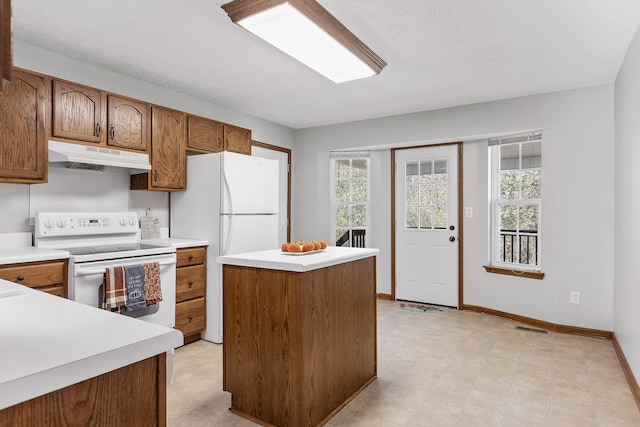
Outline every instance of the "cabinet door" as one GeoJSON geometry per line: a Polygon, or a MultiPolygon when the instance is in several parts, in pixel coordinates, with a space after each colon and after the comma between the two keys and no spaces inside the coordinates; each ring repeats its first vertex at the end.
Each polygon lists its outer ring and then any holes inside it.
{"type": "Polygon", "coordinates": [[[217,121],[196,116],[189,116],[188,121],[188,137],[187,148],[198,151],[211,152],[220,152],[223,148],[223,123],[217,121]]]}
{"type": "Polygon", "coordinates": [[[108,126],[107,145],[115,147],[127,148],[142,151],[146,151],[148,146],[149,136],[147,125],[147,105],[141,102],[125,98],[109,95],[108,98],[108,126]]]}
{"type": "Polygon", "coordinates": [[[13,70],[12,82],[0,88],[0,181],[5,182],[28,183],[37,183],[46,182],[47,151],[45,131],[45,121],[47,105],[47,77],[24,72],[17,70],[13,70]]]}
{"type": "Polygon", "coordinates": [[[231,125],[224,124],[224,150],[251,155],[251,130],[231,125]]]}
{"type": "Polygon", "coordinates": [[[185,167],[186,159],[185,148],[186,130],[184,113],[155,107],[152,110],[152,130],[151,161],[152,165],[151,178],[151,187],[157,189],[179,190],[185,188],[185,167]]]}
{"type": "Polygon", "coordinates": [[[63,81],[53,80],[53,136],[94,143],[100,143],[103,132],[104,122],[102,115],[102,92],[97,89],[86,87],[63,81]]]}

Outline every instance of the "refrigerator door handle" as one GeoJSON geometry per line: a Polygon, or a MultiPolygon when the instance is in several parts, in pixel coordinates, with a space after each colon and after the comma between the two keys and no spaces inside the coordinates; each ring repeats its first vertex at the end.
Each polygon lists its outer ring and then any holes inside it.
{"type": "Polygon", "coordinates": [[[227,215],[229,220],[228,225],[228,231],[226,240],[223,247],[221,249],[221,255],[227,255],[230,244],[231,244],[233,231],[233,202],[226,173],[222,173],[224,185],[223,192],[223,197],[228,199],[229,214],[227,215]]]}

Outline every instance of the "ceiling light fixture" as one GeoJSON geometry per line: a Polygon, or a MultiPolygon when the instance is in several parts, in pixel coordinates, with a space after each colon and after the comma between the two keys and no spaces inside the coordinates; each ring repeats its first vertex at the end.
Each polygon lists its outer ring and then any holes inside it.
{"type": "Polygon", "coordinates": [[[339,83],[369,77],[379,73],[387,64],[315,0],[235,0],[222,6],[232,21],[333,81],[339,83]]]}

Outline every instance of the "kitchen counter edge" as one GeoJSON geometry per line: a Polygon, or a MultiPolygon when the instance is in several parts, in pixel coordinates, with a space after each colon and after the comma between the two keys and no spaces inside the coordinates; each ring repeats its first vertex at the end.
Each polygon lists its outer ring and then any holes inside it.
{"type": "Polygon", "coordinates": [[[239,254],[220,256],[217,258],[217,262],[224,265],[229,265],[298,272],[304,272],[375,256],[379,254],[379,250],[372,248],[359,248],[337,247],[328,246],[326,250],[294,255],[284,253],[279,249],[239,254]]]}
{"type": "Polygon", "coordinates": [[[0,279],[0,312],[0,333],[9,332],[0,344],[0,350],[3,355],[3,363],[0,367],[0,410],[63,388],[177,348],[182,345],[182,333],[174,329],[107,312],[0,279]]]}
{"type": "Polygon", "coordinates": [[[62,250],[56,250],[30,246],[28,247],[22,247],[0,248],[0,265],[16,264],[23,263],[45,261],[52,260],[65,259],[69,259],[69,252],[62,250]]]}
{"type": "Polygon", "coordinates": [[[205,240],[184,238],[174,237],[166,237],[168,238],[150,239],[142,240],[142,242],[146,242],[158,244],[169,245],[173,246],[177,249],[184,248],[188,248],[205,246],[209,246],[209,241],[205,240]]]}

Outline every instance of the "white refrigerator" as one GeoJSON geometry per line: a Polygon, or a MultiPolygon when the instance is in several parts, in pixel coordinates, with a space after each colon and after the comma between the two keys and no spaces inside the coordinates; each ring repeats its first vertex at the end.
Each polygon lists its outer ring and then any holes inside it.
{"type": "Polygon", "coordinates": [[[186,191],[170,193],[170,237],[201,239],[208,240],[207,259],[206,328],[203,334],[204,339],[217,343],[222,343],[222,277],[220,265],[216,261],[217,256],[278,248],[278,212],[279,168],[278,161],[229,152],[187,156],[186,191]]]}

